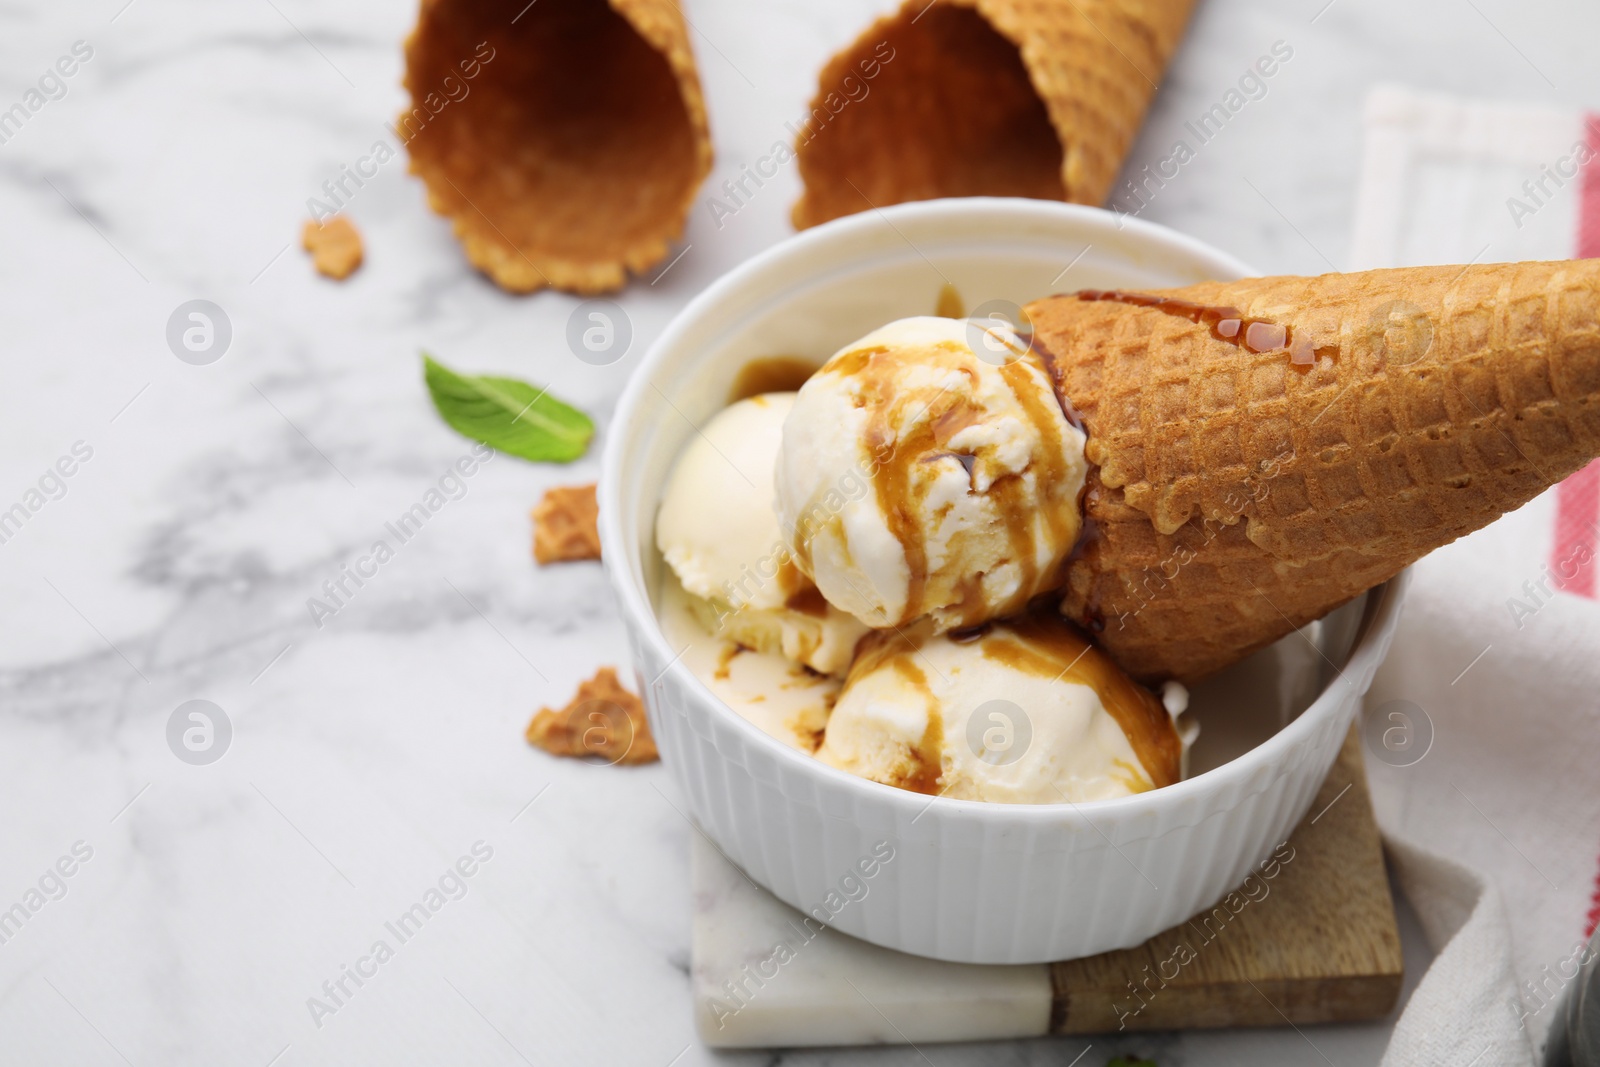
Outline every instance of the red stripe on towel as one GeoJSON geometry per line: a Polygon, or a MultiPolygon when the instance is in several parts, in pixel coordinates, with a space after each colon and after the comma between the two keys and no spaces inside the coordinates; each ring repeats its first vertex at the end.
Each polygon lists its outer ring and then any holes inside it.
{"type": "Polygon", "coordinates": [[[1584,932],[1585,938],[1592,938],[1596,929],[1600,924],[1600,874],[1597,874],[1595,890],[1591,898],[1591,905],[1587,915],[1587,920],[1584,932]]]}
{"type": "MultiPolygon", "coordinates": [[[[1552,554],[1552,565],[1558,587],[1591,598],[1596,596],[1595,574],[1598,564],[1592,559],[1570,579],[1563,579],[1560,566],[1567,553],[1586,547],[1592,557],[1595,546],[1595,524],[1600,506],[1600,461],[1596,461],[1568,478],[1557,489],[1558,508],[1552,554]]],[[[1585,118],[1586,142],[1590,152],[1582,171],[1577,242],[1577,255],[1581,258],[1600,258],[1600,116],[1590,115],[1585,118]]],[[[1586,918],[1585,937],[1592,937],[1600,921],[1600,870],[1596,872],[1595,884],[1586,918]]]]}
{"type": "MultiPolygon", "coordinates": [[[[1600,461],[1596,461],[1569,477],[1557,487],[1557,513],[1550,557],[1550,569],[1557,587],[1567,592],[1590,598],[1596,598],[1596,571],[1600,569],[1600,561],[1596,561],[1596,526],[1600,521],[1600,461]]],[[[1588,115],[1584,120],[1589,157],[1583,165],[1578,220],[1577,255],[1581,258],[1600,258],[1600,115],[1588,115]]],[[[1596,908],[1600,908],[1600,879],[1598,879],[1596,908]]],[[[1591,913],[1591,927],[1596,919],[1591,913]]]]}
{"type": "Polygon", "coordinates": [[[1585,116],[1586,142],[1590,157],[1582,164],[1577,240],[1577,257],[1582,258],[1600,258],[1600,115],[1585,116]]]}
{"type": "Polygon", "coordinates": [[[1570,476],[1557,486],[1557,512],[1549,562],[1549,569],[1557,588],[1583,597],[1596,598],[1596,572],[1600,567],[1596,560],[1596,529],[1600,519],[1600,459],[1570,476]]]}

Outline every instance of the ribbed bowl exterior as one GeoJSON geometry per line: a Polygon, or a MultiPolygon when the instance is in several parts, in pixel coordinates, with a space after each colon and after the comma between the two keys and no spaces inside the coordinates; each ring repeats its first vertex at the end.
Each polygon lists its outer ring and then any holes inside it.
{"type": "Polygon", "coordinates": [[[639,619],[627,620],[633,655],[642,679],[657,678],[644,693],[656,743],[696,822],[723,853],[756,881],[803,913],[820,908],[858,862],[888,842],[895,856],[866,881],[866,894],[828,917],[830,926],[877,944],[937,959],[979,963],[1023,963],[1072,958],[1135,945],[1202,910],[1239,884],[1252,866],[1268,856],[1302,818],[1333,761],[1393,632],[1399,591],[1393,583],[1371,594],[1380,601],[1351,666],[1296,722],[1298,737],[1268,760],[1249,753],[1222,769],[1234,773],[1192,781],[1206,787],[1170,802],[1135,806],[1112,802],[1044,809],[936,800],[842,777],[814,761],[795,763],[750,726],[673,670],[639,619]]]}
{"type": "Polygon", "coordinates": [[[1104,274],[1151,286],[1245,274],[1239,263],[1169,230],[1088,208],[1034,201],[970,199],[904,205],[819,226],[741,265],[694,300],[671,324],[634,374],[610,431],[600,491],[602,544],[656,743],[697,824],[725,855],[778,898],[846,933],[886,947],[932,958],[973,963],[1029,963],[1071,958],[1134,945],[1200,911],[1236,886],[1300,822],[1335,757],[1393,635],[1406,575],[1370,593],[1365,620],[1347,664],[1312,705],[1267,741],[1223,766],[1165,789],[1086,805],[1019,806],[933,798],[855,779],[769,737],[718,701],[679,661],[657,624],[651,600],[660,566],[650,533],[665,471],[688,431],[678,424],[704,417],[723,403],[731,370],[707,367],[745,345],[750,321],[804,306],[831,277],[858,287],[934,265],[955,273],[964,257],[1038,256],[1042,244],[1065,262],[1081,247],[1095,249],[1104,274]],[[874,872],[868,879],[854,873],[865,859],[874,872]],[[670,388],[680,390],[669,405],[656,401],[670,388]]]}

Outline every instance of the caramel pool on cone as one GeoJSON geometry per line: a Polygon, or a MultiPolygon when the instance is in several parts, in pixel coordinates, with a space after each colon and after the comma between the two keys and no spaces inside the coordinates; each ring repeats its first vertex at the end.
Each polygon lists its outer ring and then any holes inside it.
{"type": "Polygon", "coordinates": [[[395,126],[411,154],[411,169],[425,181],[432,209],[450,218],[469,260],[507,291],[528,292],[547,286],[585,294],[612,291],[665,258],[669,242],[680,235],[697,189],[711,167],[711,149],[702,95],[684,18],[672,0],[423,0],[417,25],[406,46],[405,83],[413,102],[395,126]]]}
{"type": "Polygon", "coordinates": [[[956,196],[1016,196],[1102,204],[1186,25],[1194,0],[907,0],[898,13],[879,20],[827,64],[796,147],[804,191],[791,216],[799,229],[848,214],[899,202],[956,196]]]}
{"type": "Polygon", "coordinates": [[[1084,420],[1091,472],[1084,500],[1087,534],[1069,568],[1063,612],[1090,630],[1123,668],[1142,680],[1201,678],[1276,640],[1393,575],[1422,556],[1522,505],[1600,454],[1600,260],[1394,269],[1339,275],[1262,278],[1138,294],[1096,293],[1050,297],[1027,307],[1037,339],[1053,360],[1058,386],[1084,420]]]}

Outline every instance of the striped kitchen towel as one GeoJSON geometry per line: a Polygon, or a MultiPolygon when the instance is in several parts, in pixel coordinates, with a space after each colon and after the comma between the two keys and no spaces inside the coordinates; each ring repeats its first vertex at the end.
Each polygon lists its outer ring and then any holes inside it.
{"type": "MultiPolygon", "coordinates": [[[[1600,465],[1591,465],[1518,511],[1420,562],[1399,637],[1366,702],[1368,761],[1377,813],[1403,888],[1438,955],[1410,998],[1396,1027],[1384,1064],[1525,1065],[1533,1063],[1600,913],[1600,608],[1595,599],[1600,505],[1600,465]],[[1414,742],[1392,752],[1379,741],[1388,729],[1415,734],[1414,742]]],[[[1387,86],[1373,90],[1366,107],[1366,139],[1351,254],[1351,268],[1600,256],[1600,116],[1550,107],[1467,101],[1387,86]]]]}

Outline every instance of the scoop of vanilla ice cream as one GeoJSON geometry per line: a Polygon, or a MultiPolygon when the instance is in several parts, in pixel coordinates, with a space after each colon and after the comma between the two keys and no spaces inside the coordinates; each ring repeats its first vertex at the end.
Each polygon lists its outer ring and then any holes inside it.
{"type": "Polygon", "coordinates": [[[1041,357],[1004,326],[921,316],[893,322],[839,351],[801,389],[785,421],[777,463],[778,518],[795,560],[829,602],[876,628],[904,625],[926,614],[938,631],[966,627],[1020,611],[1031,597],[1059,585],[1061,567],[1081,531],[1079,496],[1087,473],[1083,434],[1066,416],[1041,357]],[[970,345],[972,336],[984,337],[986,352],[1005,351],[1007,359],[981,358],[970,345]]]}
{"type": "Polygon", "coordinates": [[[753,645],[724,635],[707,633],[696,609],[707,602],[686,593],[671,574],[667,574],[660,589],[658,616],[664,636],[680,656],[680,662],[730,709],[785,744],[811,755],[820,743],[841,679],[815,672],[775,652],[755,650],[753,645]]]}
{"type": "Polygon", "coordinates": [[[1033,613],[967,636],[934,635],[928,622],[901,633],[885,631],[865,640],[832,712],[818,758],[838,768],[889,785],[961,799],[1006,803],[1074,803],[1126,795],[1178,781],[1190,729],[1180,734],[1173,714],[1151,693],[1137,685],[1057,616],[1033,613]]]}
{"type": "Polygon", "coordinates": [[[843,674],[866,627],[853,617],[828,605],[809,578],[796,566],[779,530],[774,504],[774,470],[784,422],[795,402],[795,393],[769,393],[739,401],[717,413],[685,447],[668,478],[656,522],[657,545],[691,599],[691,610],[708,631],[758,651],[779,653],[825,674],[843,674]]]}

